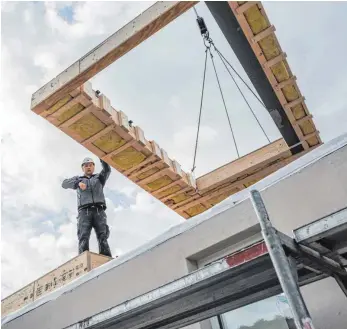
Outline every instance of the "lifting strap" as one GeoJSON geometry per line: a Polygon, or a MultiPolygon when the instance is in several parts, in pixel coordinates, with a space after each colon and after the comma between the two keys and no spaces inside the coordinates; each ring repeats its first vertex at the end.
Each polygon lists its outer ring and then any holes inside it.
{"type": "Polygon", "coordinates": [[[195,147],[194,154],[193,166],[191,172],[193,173],[196,167],[196,159],[198,144],[200,129],[202,111],[205,85],[207,64],[207,53],[209,53],[214,70],[224,107],[227,117],[233,140],[234,144],[237,154],[238,158],[240,157],[239,152],[233,130],[229,114],[227,108],[219,78],[215,64],[214,57],[211,51],[211,46],[219,57],[230,76],[248,107],[261,129],[270,144],[270,140],[264,129],[255,114],[251,106],[247,100],[244,94],[240,88],[236,80],[228,67],[229,66],[244,84],[263,107],[268,110],[265,105],[248,84],[244,80],[238,73],[230,63],[216,47],[213,41],[210,37],[209,32],[207,28],[203,18],[199,16],[197,12],[195,7],[193,7],[197,17],[197,21],[203,40],[205,47],[205,56],[201,97],[197,131],[195,147]]]}

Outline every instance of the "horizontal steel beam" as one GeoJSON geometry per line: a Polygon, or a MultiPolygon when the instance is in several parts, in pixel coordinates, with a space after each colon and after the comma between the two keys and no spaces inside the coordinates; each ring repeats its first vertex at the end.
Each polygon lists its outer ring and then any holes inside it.
{"type": "Polygon", "coordinates": [[[336,233],[346,232],[345,236],[347,237],[347,207],[336,212],[297,229],[293,231],[295,239],[298,243],[311,243],[318,240],[331,236],[336,233]]]}

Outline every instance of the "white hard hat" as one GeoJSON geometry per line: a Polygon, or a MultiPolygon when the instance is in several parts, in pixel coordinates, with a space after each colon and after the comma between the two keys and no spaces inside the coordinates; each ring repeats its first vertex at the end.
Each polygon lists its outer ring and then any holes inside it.
{"type": "Polygon", "coordinates": [[[91,163],[95,164],[93,160],[94,159],[92,159],[88,157],[87,157],[83,160],[82,164],[82,168],[86,163],[91,163]]]}

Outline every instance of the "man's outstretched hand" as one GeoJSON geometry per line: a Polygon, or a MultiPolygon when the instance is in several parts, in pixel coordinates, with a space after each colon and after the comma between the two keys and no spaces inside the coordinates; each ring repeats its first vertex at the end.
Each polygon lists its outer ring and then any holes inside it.
{"type": "Polygon", "coordinates": [[[85,184],[82,182],[80,182],[79,185],[80,189],[84,191],[85,189],[86,191],[86,186],[87,188],[86,184],[85,184]]]}

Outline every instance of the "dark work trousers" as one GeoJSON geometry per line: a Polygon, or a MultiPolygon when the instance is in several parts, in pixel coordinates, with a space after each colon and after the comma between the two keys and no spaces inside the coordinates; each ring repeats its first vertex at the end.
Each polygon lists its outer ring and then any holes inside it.
{"type": "Polygon", "coordinates": [[[109,236],[109,228],[106,222],[106,215],[105,211],[101,208],[93,207],[88,208],[79,210],[79,213],[77,219],[77,232],[79,243],[79,254],[83,253],[84,251],[89,250],[89,241],[91,233],[92,228],[94,228],[98,242],[99,246],[99,254],[107,256],[112,257],[110,249],[107,240],[109,236]]]}

